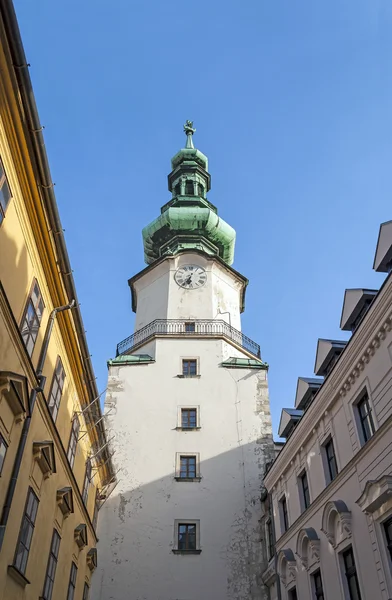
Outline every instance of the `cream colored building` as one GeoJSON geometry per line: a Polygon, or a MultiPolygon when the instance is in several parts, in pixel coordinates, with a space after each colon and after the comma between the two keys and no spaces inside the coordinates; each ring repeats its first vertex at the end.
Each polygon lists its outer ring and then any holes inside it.
{"type": "Polygon", "coordinates": [[[96,386],[74,284],[55,199],[28,70],[12,3],[6,0],[0,6],[0,392],[0,599],[86,600],[97,561],[96,525],[98,509],[114,484],[114,476],[96,386]]]}
{"type": "Polygon", "coordinates": [[[388,274],[380,290],[346,289],[340,327],[353,332],[348,342],[319,339],[317,349],[315,369],[316,378],[299,378],[294,409],[282,410],[279,434],[288,439],[266,475],[265,484],[270,496],[264,496],[264,541],[270,547],[268,568],[263,574],[263,579],[270,591],[270,598],[346,600],[386,600],[392,597],[392,278],[392,221],[381,225],[374,263],[374,270],[388,274]],[[276,540],[275,555],[272,541],[269,545],[274,528],[276,540]],[[268,511],[268,503],[271,503],[271,520],[268,511]]]}

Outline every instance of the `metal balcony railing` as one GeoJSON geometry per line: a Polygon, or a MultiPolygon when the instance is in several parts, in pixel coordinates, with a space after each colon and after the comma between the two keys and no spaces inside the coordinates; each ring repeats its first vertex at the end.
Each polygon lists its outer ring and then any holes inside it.
{"type": "Polygon", "coordinates": [[[216,337],[223,336],[234,342],[260,359],[260,346],[252,340],[223,320],[204,319],[206,320],[169,320],[157,319],[136,332],[122,341],[117,346],[117,351],[116,356],[125,354],[141,344],[156,336],[168,335],[173,337],[182,336],[190,337],[195,336],[203,337],[207,336],[216,337]]]}

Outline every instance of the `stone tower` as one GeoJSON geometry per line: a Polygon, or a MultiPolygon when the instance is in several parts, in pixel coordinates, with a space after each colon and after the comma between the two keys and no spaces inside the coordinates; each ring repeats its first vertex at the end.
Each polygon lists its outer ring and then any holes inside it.
{"type": "Polygon", "coordinates": [[[100,511],[99,526],[98,567],[93,590],[93,600],[260,600],[266,597],[260,577],[263,563],[260,526],[260,496],[265,465],[272,457],[273,451],[266,364],[261,360],[259,346],[240,331],[247,279],[231,267],[234,258],[235,230],[218,216],[216,207],[206,198],[211,184],[207,157],[193,146],[193,123],[185,123],[186,145],[172,158],[172,170],[167,179],[172,199],[161,208],[161,215],[143,230],[145,260],[148,266],[129,280],[133,309],[136,313],[135,332],[118,345],[116,358],[109,361],[108,390],[105,403],[108,426],[114,436],[115,460],[120,482],[100,511]]]}

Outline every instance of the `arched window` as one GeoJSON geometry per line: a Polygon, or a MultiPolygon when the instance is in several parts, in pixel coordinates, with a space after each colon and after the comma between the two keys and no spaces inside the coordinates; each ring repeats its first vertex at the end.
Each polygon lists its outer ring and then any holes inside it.
{"type": "Polygon", "coordinates": [[[202,184],[198,183],[198,194],[200,197],[204,197],[204,186],[202,184]]]}
{"type": "Polygon", "coordinates": [[[185,194],[188,195],[194,195],[194,182],[191,180],[187,180],[186,183],[185,190],[185,194]]]}
{"type": "Polygon", "coordinates": [[[181,183],[178,183],[175,187],[175,195],[177,196],[181,195],[181,183]]]}

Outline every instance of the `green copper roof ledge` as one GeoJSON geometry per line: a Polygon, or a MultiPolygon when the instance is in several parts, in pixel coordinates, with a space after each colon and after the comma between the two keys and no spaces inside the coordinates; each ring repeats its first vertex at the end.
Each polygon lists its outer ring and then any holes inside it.
{"type": "Polygon", "coordinates": [[[208,158],[193,146],[193,135],[196,131],[193,127],[193,122],[187,120],[183,128],[187,137],[186,146],[175,155],[172,160],[172,171],[169,175],[169,189],[172,193],[172,199],[161,208],[161,215],[151,223],[143,229],[144,256],[146,264],[151,264],[158,259],[167,255],[172,255],[185,249],[198,249],[212,256],[218,256],[229,265],[233,264],[236,233],[233,228],[218,216],[216,207],[209,202],[205,195],[210,188],[210,176],[208,172],[208,158]]]}
{"type": "Polygon", "coordinates": [[[150,355],[146,354],[136,354],[134,355],[121,355],[107,361],[107,366],[118,365],[126,365],[156,362],[150,355]]]}

